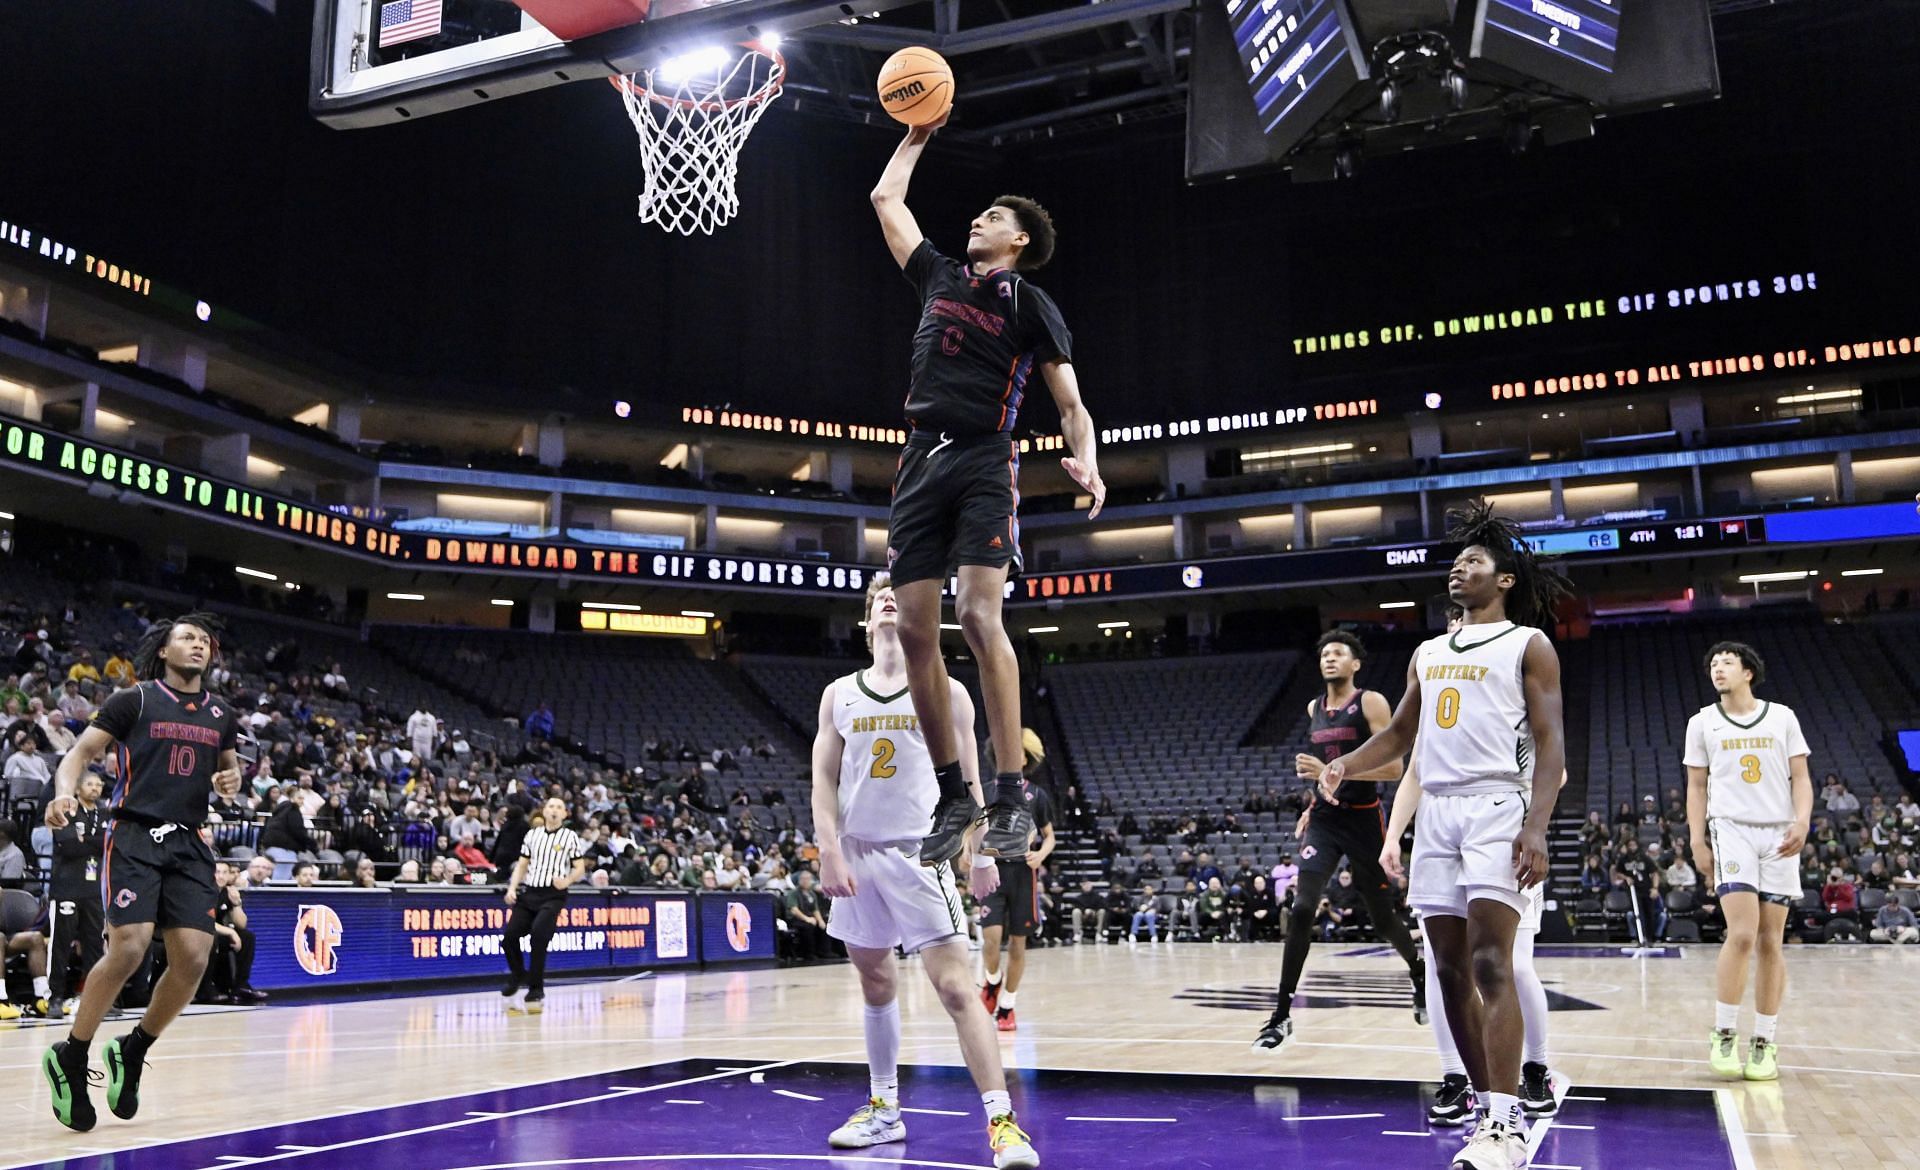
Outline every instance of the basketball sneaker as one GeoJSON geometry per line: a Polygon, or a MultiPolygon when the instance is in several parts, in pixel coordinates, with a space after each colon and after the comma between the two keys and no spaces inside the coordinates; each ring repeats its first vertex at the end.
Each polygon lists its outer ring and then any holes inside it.
{"type": "Polygon", "coordinates": [[[920,848],[921,865],[930,867],[952,860],[962,852],[967,834],[983,817],[983,812],[970,796],[941,798],[933,812],[931,832],[923,839],[920,848]]]}
{"type": "Polygon", "coordinates": [[[1753,1041],[1748,1059],[1742,1071],[1743,1078],[1748,1081],[1773,1081],[1778,1079],[1777,1054],[1777,1044],[1755,1037],[1753,1041]]]}
{"type": "Polygon", "coordinates": [[[23,1013],[20,1008],[9,1002],[0,999],[0,1021],[8,1021],[20,1019],[23,1013]]]}
{"type": "Polygon", "coordinates": [[[1014,1115],[1009,1113],[989,1119],[989,1137],[996,1170],[1038,1170],[1040,1159],[1030,1143],[1030,1137],[1017,1125],[1014,1115]]]}
{"type": "Polygon", "coordinates": [[[998,1008],[995,1013],[995,1020],[997,1029],[1002,1032],[1012,1032],[1017,1030],[1017,1022],[1014,1008],[998,1008]]]}
{"type": "Polygon", "coordinates": [[[1001,988],[1001,984],[997,982],[990,982],[982,985],[980,994],[983,1004],[990,1015],[996,1013],[998,1006],[998,1000],[1001,988]]]}
{"type": "Polygon", "coordinates": [[[1530,1165],[1530,1155],[1524,1134],[1501,1121],[1490,1121],[1478,1129],[1469,1143],[1456,1154],[1451,1165],[1453,1170],[1523,1170],[1530,1165]]]}
{"type": "Polygon", "coordinates": [[[78,1132],[89,1132],[97,1123],[97,1115],[89,1094],[89,1078],[99,1075],[88,1070],[86,1053],[67,1040],[48,1047],[42,1058],[42,1069],[50,1087],[54,1117],[63,1125],[78,1132]]]}
{"type": "Polygon", "coordinates": [[[987,829],[981,849],[984,855],[997,858],[1025,858],[1034,825],[1031,814],[1024,804],[1008,801],[995,803],[987,812],[987,829]]]}
{"type": "Polygon", "coordinates": [[[506,1013],[512,1015],[526,1015],[529,1009],[526,1001],[527,993],[519,988],[505,993],[506,997],[506,1013]]]}
{"type": "Polygon", "coordinates": [[[906,1129],[897,1102],[887,1102],[875,1097],[849,1117],[847,1121],[829,1135],[829,1146],[839,1149],[854,1149],[906,1140],[906,1129]]]}
{"type": "Polygon", "coordinates": [[[544,1007],[544,992],[535,991],[529,993],[524,1001],[525,1009],[529,1014],[538,1015],[543,1013],[544,1007]]]}
{"type": "Polygon", "coordinates": [[[1413,986],[1413,1005],[1416,1023],[1423,1026],[1429,1023],[1429,1015],[1425,982],[1426,972],[1424,960],[1417,960],[1410,972],[1410,976],[1413,986]]]}
{"type": "Polygon", "coordinates": [[[1471,1086],[1469,1078],[1463,1074],[1446,1074],[1427,1113],[1430,1126],[1449,1128],[1463,1127],[1477,1112],[1477,1096],[1471,1086]]]}
{"type": "Polygon", "coordinates": [[[1716,1030],[1711,1035],[1710,1063],[1713,1072],[1721,1078],[1738,1080],[1743,1078],[1743,1066],[1738,1050],[1737,1034],[1731,1030],[1716,1030]]]}
{"type": "Polygon", "coordinates": [[[1294,1026],[1289,1015],[1276,1011],[1262,1028],[1251,1047],[1251,1051],[1257,1053],[1281,1048],[1294,1032],[1294,1026]]]}
{"type": "Polygon", "coordinates": [[[106,1067],[107,1099],[110,1111],[121,1120],[131,1120],[136,1116],[139,1106],[138,1094],[144,1065],[144,1049],[134,1044],[129,1036],[119,1036],[110,1040],[103,1049],[103,1061],[106,1067]]]}
{"type": "Polygon", "coordinates": [[[1528,1062],[1523,1065],[1520,1096],[1523,1112],[1528,1119],[1551,1117],[1556,1114],[1559,1106],[1558,1077],[1544,1063],[1528,1062]]]}

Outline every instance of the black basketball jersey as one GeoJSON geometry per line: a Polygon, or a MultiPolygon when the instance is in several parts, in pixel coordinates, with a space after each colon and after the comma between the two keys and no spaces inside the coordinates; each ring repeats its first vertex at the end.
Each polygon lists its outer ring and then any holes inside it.
{"type": "Polygon", "coordinates": [[[913,341],[910,387],[904,410],[913,429],[945,433],[955,438],[1012,432],[1035,363],[1071,358],[1071,335],[1051,297],[1010,269],[975,275],[966,263],[946,257],[924,238],[902,269],[922,300],[922,316],[913,341]]]}
{"type": "MultiPolygon", "coordinates": [[[[1313,752],[1324,762],[1329,762],[1353,751],[1368,739],[1372,733],[1362,707],[1363,689],[1356,689],[1346,705],[1330,712],[1326,710],[1324,696],[1313,700],[1310,736],[1313,752]]],[[[1340,805],[1366,807],[1380,800],[1377,782],[1345,780],[1335,794],[1340,805]]]]}
{"type": "Polygon", "coordinates": [[[206,821],[212,782],[222,752],[236,747],[237,716],[227,699],[205,692],[179,692],[154,679],[115,693],[96,711],[92,722],[117,740],[119,774],[111,800],[117,815],[130,814],[133,819],[197,828],[206,821]]]}

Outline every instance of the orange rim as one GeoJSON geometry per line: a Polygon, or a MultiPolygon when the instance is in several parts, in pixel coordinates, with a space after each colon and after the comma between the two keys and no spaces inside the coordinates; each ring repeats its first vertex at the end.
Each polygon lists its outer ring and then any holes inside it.
{"type": "Polygon", "coordinates": [[[769,82],[758,87],[753,92],[736,99],[714,99],[692,100],[665,96],[639,83],[640,74],[611,76],[608,80],[618,90],[629,97],[643,97],[665,106],[713,112],[729,110],[744,105],[760,104],[778,95],[784,83],[785,63],[781,53],[757,40],[739,42],[740,47],[769,59],[773,63],[769,82]]]}

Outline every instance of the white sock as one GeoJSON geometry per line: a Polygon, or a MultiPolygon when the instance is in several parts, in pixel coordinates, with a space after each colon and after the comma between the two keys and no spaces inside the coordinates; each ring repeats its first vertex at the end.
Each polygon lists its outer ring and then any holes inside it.
{"type": "Polygon", "coordinates": [[[1425,979],[1428,1008],[1443,1075],[1467,1075],[1465,1066],[1451,1032],[1441,991],[1437,964],[1434,959],[1430,940],[1423,939],[1425,958],[1425,979]]]}
{"type": "Polygon", "coordinates": [[[1516,1094],[1495,1092],[1486,1094],[1487,1106],[1487,1116],[1490,1123],[1503,1124],[1514,1130],[1520,1130],[1520,1103],[1516,1094]]]}
{"type": "Polygon", "coordinates": [[[896,1000],[882,1006],[865,1005],[864,1032],[870,1072],[871,1096],[890,1103],[898,1101],[898,1079],[897,1062],[901,1039],[901,1019],[898,1004],[896,1000]]]}
{"type": "Polygon", "coordinates": [[[1001,981],[1001,976],[992,970],[985,973],[985,985],[989,988],[994,988],[998,987],[1001,981]]]}
{"type": "Polygon", "coordinates": [[[1001,1116],[1010,1115],[1012,1111],[1009,1092],[1004,1090],[986,1092],[982,1094],[983,1107],[989,1121],[1001,1116]]]}
{"type": "Polygon", "coordinates": [[[1715,1019],[1716,1030],[1725,1032],[1736,1030],[1740,1005],[1721,1002],[1716,1002],[1715,1019]]]}
{"type": "Polygon", "coordinates": [[[998,997],[998,1005],[1002,1010],[1014,1010],[1016,993],[1010,990],[1005,990],[1000,993],[998,997]]]}
{"type": "Polygon", "coordinates": [[[1533,931],[1521,931],[1516,936],[1512,956],[1512,968],[1525,1030],[1525,1061],[1550,1066],[1548,1050],[1548,1020],[1549,1006],[1546,992],[1533,963],[1533,931]]]}
{"type": "Polygon", "coordinates": [[[37,998],[45,999],[50,997],[50,985],[48,976],[35,976],[32,980],[34,993],[37,998]]]}
{"type": "Polygon", "coordinates": [[[1754,1020],[1754,1027],[1753,1038],[1773,1044],[1775,1038],[1777,1021],[1777,1015],[1764,1015],[1756,1013],[1754,1020]]]}

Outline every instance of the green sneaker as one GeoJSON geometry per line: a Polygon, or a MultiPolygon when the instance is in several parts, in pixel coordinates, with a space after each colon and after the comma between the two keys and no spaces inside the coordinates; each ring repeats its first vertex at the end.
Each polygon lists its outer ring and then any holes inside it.
{"type": "Polygon", "coordinates": [[[126,1052],[126,1036],[111,1039],[103,1049],[103,1059],[107,1072],[107,1099],[110,1111],[121,1120],[132,1120],[136,1115],[139,1107],[138,1092],[144,1062],[143,1058],[130,1058],[126,1052]]]}
{"type": "Polygon", "coordinates": [[[1777,1044],[1756,1038],[1752,1042],[1750,1053],[1741,1075],[1748,1081],[1773,1081],[1778,1079],[1777,1054],[1777,1044]]]}
{"type": "Polygon", "coordinates": [[[97,1116],[88,1092],[89,1074],[85,1055],[64,1041],[49,1047],[42,1057],[42,1070],[50,1087],[54,1116],[62,1125],[79,1132],[89,1132],[96,1124],[97,1116]]]}
{"type": "Polygon", "coordinates": [[[1722,1031],[1716,1030],[1711,1035],[1710,1063],[1715,1074],[1724,1079],[1740,1080],[1743,1075],[1743,1066],[1738,1051],[1737,1034],[1731,1030],[1722,1031]]]}

